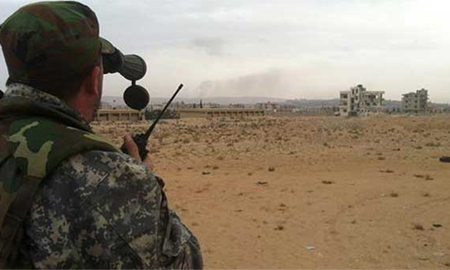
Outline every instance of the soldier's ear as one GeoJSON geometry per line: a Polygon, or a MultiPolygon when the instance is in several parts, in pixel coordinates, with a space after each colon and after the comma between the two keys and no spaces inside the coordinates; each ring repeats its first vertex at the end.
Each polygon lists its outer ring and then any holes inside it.
{"type": "Polygon", "coordinates": [[[99,95],[102,91],[101,87],[102,83],[101,82],[103,74],[103,70],[102,70],[101,66],[95,66],[86,78],[84,84],[85,82],[85,87],[87,91],[91,94],[99,95]]]}

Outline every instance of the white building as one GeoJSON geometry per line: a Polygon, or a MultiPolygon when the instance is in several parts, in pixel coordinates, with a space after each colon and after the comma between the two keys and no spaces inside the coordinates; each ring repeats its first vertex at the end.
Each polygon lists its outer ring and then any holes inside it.
{"type": "Polygon", "coordinates": [[[383,108],[383,99],[384,91],[369,91],[361,85],[357,85],[359,86],[353,87],[347,91],[340,91],[340,116],[355,116],[372,112],[380,112],[383,108]]]}

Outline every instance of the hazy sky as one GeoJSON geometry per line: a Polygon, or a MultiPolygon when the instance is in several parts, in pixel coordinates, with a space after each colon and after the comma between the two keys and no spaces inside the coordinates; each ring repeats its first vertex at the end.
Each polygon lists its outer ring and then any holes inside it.
{"type": "MultiPolygon", "coordinates": [[[[99,18],[102,36],[109,40],[125,53],[140,54],[147,62],[150,71],[140,83],[149,90],[151,96],[159,97],[170,96],[181,81],[187,86],[181,96],[196,98],[218,96],[260,96],[290,98],[338,98],[338,92],[357,84],[363,84],[370,90],[386,90],[386,98],[400,100],[402,93],[416,90],[423,87],[429,89],[430,99],[435,102],[450,102],[450,0],[299,0],[295,1],[275,0],[204,0],[153,1],[147,0],[88,0],[82,1],[93,9],[99,18]]],[[[129,82],[117,75],[108,75],[105,80],[105,95],[121,95],[129,82]]],[[[19,7],[33,1],[9,0],[0,0],[0,17],[2,21],[19,7]]],[[[7,74],[3,56],[0,56],[0,83],[4,84],[7,74]]]]}

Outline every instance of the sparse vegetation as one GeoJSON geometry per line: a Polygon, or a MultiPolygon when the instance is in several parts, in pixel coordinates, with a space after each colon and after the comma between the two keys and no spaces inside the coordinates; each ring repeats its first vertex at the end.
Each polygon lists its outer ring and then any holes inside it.
{"type": "Polygon", "coordinates": [[[396,192],[392,192],[388,195],[391,197],[395,198],[399,197],[399,194],[396,192]]]}
{"type": "Polygon", "coordinates": [[[416,230],[423,231],[426,229],[423,227],[424,226],[418,223],[414,223],[413,225],[413,229],[416,230]]]}
{"type": "Polygon", "coordinates": [[[334,182],[333,181],[323,180],[322,183],[328,185],[334,184],[334,182]]]}

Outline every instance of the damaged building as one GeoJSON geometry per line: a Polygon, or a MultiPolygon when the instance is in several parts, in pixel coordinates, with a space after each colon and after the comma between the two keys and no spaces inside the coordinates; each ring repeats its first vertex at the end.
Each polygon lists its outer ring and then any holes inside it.
{"type": "Polygon", "coordinates": [[[349,91],[340,91],[340,109],[339,107],[340,116],[354,116],[365,115],[369,113],[377,113],[382,111],[383,107],[383,99],[384,91],[369,91],[362,85],[357,85],[356,87],[352,87],[349,91]]]}

